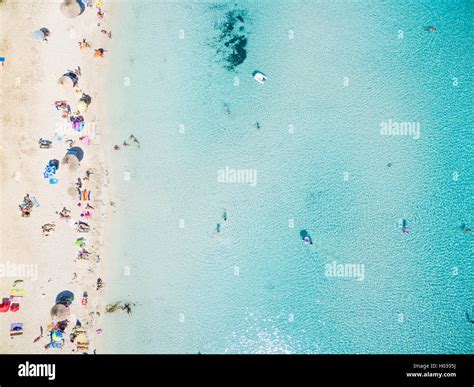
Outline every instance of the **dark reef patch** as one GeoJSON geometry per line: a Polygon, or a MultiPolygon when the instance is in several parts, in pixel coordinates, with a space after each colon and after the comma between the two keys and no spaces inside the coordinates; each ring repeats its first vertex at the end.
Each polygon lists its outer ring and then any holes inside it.
{"type": "Polygon", "coordinates": [[[247,56],[247,52],[248,34],[246,24],[247,15],[245,10],[234,9],[225,13],[223,20],[217,22],[215,27],[217,32],[217,37],[214,43],[215,48],[218,55],[218,62],[222,64],[227,70],[231,71],[235,70],[236,67],[244,62],[247,56]]]}

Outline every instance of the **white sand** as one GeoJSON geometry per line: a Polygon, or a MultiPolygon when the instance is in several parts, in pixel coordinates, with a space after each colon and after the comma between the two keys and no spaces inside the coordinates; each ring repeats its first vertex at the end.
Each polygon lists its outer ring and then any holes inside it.
{"type": "MultiPolygon", "coordinates": [[[[106,99],[104,79],[113,53],[107,52],[104,58],[93,58],[93,48],[108,48],[112,45],[109,37],[101,33],[101,29],[109,30],[113,16],[113,5],[111,0],[104,0],[105,16],[99,28],[96,7],[87,8],[84,14],[74,19],[65,18],[60,11],[60,1],[5,0],[0,5],[0,56],[6,57],[5,67],[0,67],[0,127],[1,131],[0,154],[0,209],[1,213],[0,248],[0,264],[35,264],[38,270],[38,278],[24,278],[25,293],[18,312],[0,313],[0,353],[70,353],[77,347],[67,339],[64,349],[45,349],[48,339],[46,326],[51,323],[50,312],[59,291],[70,290],[76,295],[72,308],[74,315],[66,332],[70,332],[77,318],[87,327],[91,354],[100,340],[95,331],[100,327],[100,317],[94,312],[100,309],[100,293],[94,287],[99,276],[107,283],[102,267],[106,260],[103,241],[110,201],[106,170],[108,157],[112,144],[107,143],[107,129],[104,118],[106,99]],[[70,175],[62,165],[57,174],[60,183],[52,186],[43,176],[44,167],[50,159],[62,159],[68,146],[64,141],[53,141],[52,149],[40,149],[37,142],[40,137],[52,138],[58,127],[67,123],[53,105],[54,100],[67,99],[73,111],[82,94],[58,85],[56,80],[68,69],[72,69],[81,66],[82,73],[77,86],[92,97],[92,104],[84,115],[86,123],[95,125],[94,134],[98,134],[87,147],[76,140],[75,144],[84,148],[85,156],[78,171],[70,175]],[[77,208],[78,196],[74,189],[77,177],[83,178],[88,168],[94,172],[89,181],[83,181],[83,188],[92,189],[93,219],[87,221],[93,229],[89,234],[80,234],[69,224],[55,213],[65,207],[71,210],[72,219],[79,220],[81,209],[77,208]],[[41,206],[33,210],[30,218],[21,218],[18,206],[27,192],[36,198],[41,206]],[[86,237],[88,251],[93,253],[90,261],[76,261],[78,248],[74,246],[76,237],[86,237]],[[33,38],[33,31],[45,26],[52,32],[48,42],[39,42],[33,38]],[[24,323],[24,334],[10,339],[9,328],[12,322],[24,323]],[[55,231],[47,237],[42,234],[41,225],[52,222],[56,224],[55,231]],[[80,50],[78,43],[83,37],[92,43],[92,49],[80,50]],[[89,294],[87,308],[80,305],[84,290],[89,294]],[[39,334],[41,325],[44,330],[44,337],[34,345],[33,341],[39,334]],[[98,254],[101,259],[98,265],[94,259],[98,254]],[[77,272],[77,279],[73,280],[73,274],[77,272]]],[[[10,296],[11,283],[20,276],[0,277],[0,298],[10,296]]],[[[66,133],[77,139],[80,134],[69,129],[66,133]]]]}

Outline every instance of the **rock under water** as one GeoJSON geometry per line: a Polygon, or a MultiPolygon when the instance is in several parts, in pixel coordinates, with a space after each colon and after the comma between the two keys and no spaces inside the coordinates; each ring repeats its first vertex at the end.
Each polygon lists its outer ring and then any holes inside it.
{"type": "Polygon", "coordinates": [[[217,52],[219,56],[218,60],[226,69],[231,71],[244,62],[247,56],[247,49],[248,37],[245,24],[246,22],[246,15],[244,10],[232,10],[225,13],[224,21],[216,24],[216,28],[218,32],[218,36],[215,43],[217,52]]]}

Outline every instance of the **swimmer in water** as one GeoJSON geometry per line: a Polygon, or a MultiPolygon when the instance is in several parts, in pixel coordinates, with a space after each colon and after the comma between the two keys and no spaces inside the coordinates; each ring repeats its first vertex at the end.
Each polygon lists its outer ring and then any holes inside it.
{"type": "Polygon", "coordinates": [[[433,32],[437,31],[436,27],[432,26],[429,26],[424,29],[429,32],[433,32]]]}
{"type": "Polygon", "coordinates": [[[227,213],[224,209],[223,218],[224,219],[222,220],[227,221],[227,213]]]}
{"type": "Polygon", "coordinates": [[[216,226],[216,230],[219,234],[221,227],[220,223],[219,222],[216,226]]]}
{"type": "Polygon", "coordinates": [[[226,104],[224,104],[224,112],[228,115],[230,115],[230,110],[228,105],[226,104]]]}

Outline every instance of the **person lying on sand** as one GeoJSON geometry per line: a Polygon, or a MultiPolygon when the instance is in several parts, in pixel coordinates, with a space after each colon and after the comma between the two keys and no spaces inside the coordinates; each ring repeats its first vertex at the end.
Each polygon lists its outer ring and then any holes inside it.
{"type": "Polygon", "coordinates": [[[69,139],[64,142],[69,146],[67,147],[72,148],[75,142],[73,139],[69,139]]]}
{"type": "Polygon", "coordinates": [[[85,174],[87,175],[82,179],[85,180],[89,180],[90,176],[91,175],[94,173],[89,170],[86,170],[85,174]]]}
{"type": "Polygon", "coordinates": [[[93,214],[89,211],[85,211],[81,212],[80,216],[86,219],[91,219],[92,215],[93,214]]]}
{"type": "Polygon", "coordinates": [[[110,38],[112,38],[112,32],[110,31],[108,32],[104,29],[102,29],[101,32],[102,33],[106,35],[110,38]]]}
{"type": "Polygon", "coordinates": [[[47,236],[52,232],[53,232],[55,228],[55,224],[53,223],[47,223],[42,226],[43,235],[47,236]]]}
{"type": "Polygon", "coordinates": [[[40,149],[50,149],[52,146],[52,141],[41,138],[40,138],[38,142],[40,149]]]}
{"type": "Polygon", "coordinates": [[[89,253],[86,249],[82,249],[82,250],[78,252],[78,259],[81,260],[88,260],[90,256],[90,251],[89,253]]]}
{"type": "Polygon", "coordinates": [[[80,49],[87,49],[91,48],[91,43],[85,40],[87,39],[83,38],[82,42],[78,42],[80,49]]]}
{"type": "Polygon", "coordinates": [[[55,212],[60,215],[58,216],[62,219],[70,219],[71,215],[70,217],[69,213],[72,212],[65,207],[63,207],[63,209],[58,213],[59,212],[55,212]]]}
{"type": "Polygon", "coordinates": [[[95,49],[94,57],[96,58],[100,58],[104,57],[104,53],[108,51],[102,48],[98,48],[100,49],[95,49]]]}
{"type": "Polygon", "coordinates": [[[32,200],[30,198],[29,194],[27,193],[25,197],[23,199],[23,204],[22,202],[19,206],[21,212],[21,216],[24,217],[28,217],[31,215],[31,211],[34,205],[32,200]]]}
{"type": "Polygon", "coordinates": [[[69,104],[65,100],[61,100],[59,101],[55,101],[54,103],[56,110],[60,111],[62,112],[61,117],[64,118],[68,118],[71,113],[71,109],[69,104]]]}
{"type": "Polygon", "coordinates": [[[90,227],[87,223],[80,221],[79,221],[75,223],[75,224],[77,228],[76,229],[77,232],[88,232],[90,231],[90,227]]]}
{"type": "Polygon", "coordinates": [[[98,278],[97,281],[96,285],[96,289],[97,291],[104,287],[105,285],[101,278],[98,278]]]}

